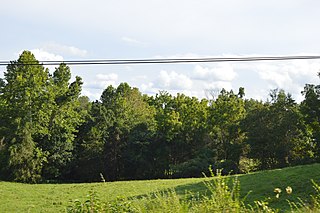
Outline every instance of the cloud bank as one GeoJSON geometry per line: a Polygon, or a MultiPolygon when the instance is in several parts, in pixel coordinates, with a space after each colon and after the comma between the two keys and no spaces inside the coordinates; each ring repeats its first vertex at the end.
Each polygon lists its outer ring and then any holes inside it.
{"type": "Polygon", "coordinates": [[[44,45],[43,44],[43,49],[49,52],[59,53],[60,54],[70,56],[84,57],[86,56],[88,52],[87,51],[73,46],[69,46],[60,44],[53,42],[51,42],[44,45]]]}

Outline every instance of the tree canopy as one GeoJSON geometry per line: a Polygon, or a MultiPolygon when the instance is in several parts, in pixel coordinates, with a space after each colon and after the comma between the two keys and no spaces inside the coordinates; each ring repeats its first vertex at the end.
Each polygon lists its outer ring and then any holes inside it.
{"type": "Polygon", "coordinates": [[[162,178],[187,177],[200,177],[210,167],[224,169],[225,173],[240,173],[263,169],[279,168],[294,165],[320,161],[320,85],[307,84],[302,92],[305,98],[301,103],[296,103],[292,96],[281,89],[271,90],[270,101],[264,102],[252,99],[245,99],[245,89],[241,87],[237,93],[223,89],[213,97],[201,100],[181,94],[174,96],[165,91],[161,91],[153,96],[144,95],[136,88],[126,83],[122,83],[117,86],[106,85],[99,100],[91,102],[88,97],[81,96],[82,79],[77,77],[71,82],[71,69],[65,64],[61,64],[52,72],[39,63],[31,52],[25,50],[16,61],[12,61],[7,67],[4,78],[0,80],[0,179],[34,183],[44,181],[88,181],[113,180],[162,178]]]}

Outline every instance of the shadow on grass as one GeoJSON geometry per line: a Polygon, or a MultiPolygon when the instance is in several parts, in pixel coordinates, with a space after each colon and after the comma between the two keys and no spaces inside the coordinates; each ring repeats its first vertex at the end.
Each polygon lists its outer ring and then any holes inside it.
{"type": "MultiPolygon", "coordinates": [[[[242,198],[246,197],[244,204],[254,206],[256,201],[266,201],[271,208],[281,209],[281,212],[289,212],[293,209],[291,209],[288,201],[299,203],[299,197],[304,203],[309,203],[311,199],[311,195],[316,195],[312,185],[311,180],[312,178],[316,183],[320,183],[320,164],[316,164],[312,165],[307,165],[269,171],[263,171],[250,174],[237,176],[240,181],[240,197],[242,198]],[[274,192],[275,188],[279,188],[283,190],[277,199],[274,192]],[[287,186],[293,187],[293,194],[287,194],[285,190],[287,186]]],[[[173,190],[181,199],[185,199],[190,194],[196,195],[200,198],[203,196],[210,196],[210,192],[203,182],[212,180],[214,178],[208,178],[200,182],[181,185],[171,188],[160,190],[161,193],[165,193],[173,190]]],[[[156,192],[156,191],[146,194],[133,197],[131,199],[137,199],[151,195],[156,192]]],[[[231,188],[232,180],[235,176],[229,176],[230,180],[227,182],[231,188]]]]}

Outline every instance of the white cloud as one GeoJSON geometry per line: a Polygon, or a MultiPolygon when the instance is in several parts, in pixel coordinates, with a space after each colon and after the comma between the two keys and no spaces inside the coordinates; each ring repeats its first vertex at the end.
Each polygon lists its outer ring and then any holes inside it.
{"type": "Polygon", "coordinates": [[[142,84],[138,87],[143,94],[154,95],[158,93],[160,92],[158,91],[163,91],[163,90],[173,95],[177,95],[177,93],[183,94],[191,97],[204,98],[206,97],[205,94],[204,90],[190,89],[172,89],[155,87],[154,83],[150,82],[148,83],[142,84]]]}
{"type": "MultiPolygon", "coordinates": [[[[63,61],[63,57],[60,55],[59,55],[52,53],[46,51],[42,49],[34,49],[30,50],[34,55],[37,60],[40,61],[63,61]]],[[[48,69],[52,71],[58,66],[53,65],[45,65],[44,67],[48,68],[48,69]]],[[[21,50],[17,55],[17,59],[21,53],[22,55],[23,50],[21,50]]]]}
{"type": "Polygon", "coordinates": [[[162,89],[167,90],[178,90],[191,89],[193,83],[191,79],[185,75],[176,73],[175,71],[167,72],[169,71],[162,70],[158,78],[155,83],[156,86],[162,89]]]}
{"type": "Polygon", "coordinates": [[[112,74],[98,74],[96,75],[94,80],[92,81],[88,81],[88,83],[84,82],[84,86],[85,88],[96,89],[102,90],[109,86],[109,85],[116,86],[118,78],[118,75],[114,73],[110,73],[112,74]]]}
{"type": "Polygon", "coordinates": [[[50,43],[48,43],[43,46],[43,49],[48,51],[51,52],[60,53],[58,54],[73,56],[84,57],[87,55],[87,51],[82,49],[76,48],[78,47],[64,45],[52,42],[50,43]]]}
{"type": "Polygon", "coordinates": [[[159,92],[159,90],[155,88],[154,89],[154,84],[151,82],[142,84],[141,85],[139,88],[140,89],[142,93],[150,95],[153,95],[159,92]]]}
{"type": "Polygon", "coordinates": [[[194,90],[194,85],[192,81],[187,75],[181,74],[178,73],[174,71],[170,71],[162,70],[153,82],[143,83],[138,86],[142,93],[145,93],[149,95],[154,95],[160,91],[164,90],[172,94],[172,95],[176,95],[177,93],[181,93],[192,96],[198,96],[201,92],[194,90]]]}
{"type": "Polygon", "coordinates": [[[266,64],[260,64],[262,65],[258,65],[258,71],[261,78],[268,81],[270,86],[274,88],[274,87],[283,88],[283,89],[288,86],[288,85],[293,83],[291,77],[287,71],[283,70],[284,69],[278,66],[266,64]]]}
{"type": "Polygon", "coordinates": [[[205,90],[219,90],[223,89],[230,90],[232,89],[232,85],[231,82],[225,81],[217,81],[210,83],[206,83],[205,86],[205,90]]]}
{"type": "MultiPolygon", "coordinates": [[[[29,50],[33,53],[37,60],[42,61],[63,61],[63,57],[60,55],[54,54],[46,51],[42,49],[31,49],[33,50],[29,50]]],[[[23,51],[22,49],[19,53],[19,56],[23,51]]]]}
{"type": "MultiPolygon", "coordinates": [[[[195,90],[186,90],[178,91],[178,92],[186,95],[190,97],[196,97],[200,99],[205,98],[206,98],[205,90],[199,90],[193,89],[195,90]]],[[[173,93],[174,95],[176,94],[174,93],[173,93]]]]}
{"type": "Polygon", "coordinates": [[[316,61],[308,61],[306,60],[302,61],[298,61],[280,62],[271,64],[263,63],[259,63],[256,67],[256,71],[259,75],[261,79],[267,81],[269,89],[280,88],[278,89],[283,89],[287,92],[291,93],[298,101],[302,100],[301,92],[305,84],[310,83],[317,84],[318,80],[317,74],[319,71],[320,66],[320,62],[316,61]]]}
{"type": "Polygon", "coordinates": [[[101,93],[97,92],[92,92],[86,89],[83,89],[81,93],[82,96],[86,96],[89,97],[89,98],[91,101],[98,100],[100,99],[101,93]]]}
{"type": "Polygon", "coordinates": [[[219,64],[213,67],[207,67],[200,65],[196,65],[193,74],[193,78],[198,80],[211,81],[230,81],[234,80],[237,75],[235,71],[234,70],[232,65],[228,63],[221,63],[223,64],[219,64]]]}

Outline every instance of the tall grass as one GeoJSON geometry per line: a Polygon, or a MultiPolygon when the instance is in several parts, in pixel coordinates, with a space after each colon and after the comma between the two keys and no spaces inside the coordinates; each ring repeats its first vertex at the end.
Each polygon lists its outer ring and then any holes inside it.
{"type": "MultiPolygon", "coordinates": [[[[101,202],[94,192],[90,192],[85,201],[81,202],[78,199],[71,202],[67,209],[68,213],[100,212],[115,213],[121,212],[146,213],[150,212],[159,213],[165,212],[170,213],[196,213],[229,212],[284,212],[280,209],[275,209],[270,207],[267,202],[269,198],[259,201],[255,201],[255,205],[251,206],[245,204],[246,197],[242,198],[240,196],[240,183],[237,177],[223,177],[219,171],[215,178],[207,178],[203,181],[207,189],[207,193],[202,195],[189,192],[186,192],[184,196],[178,196],[174,189],[163,191],[159,191],[138,197],[125,198],[119,197],[113,201],[101,202]]],[[[313,181],[313,186],[316,192],[316,195],[312,196],[312,203],[305,203],[301,200],[298,202],[292,202],[288,201],[288,205],[290,205],[291,212],[320,212],[320,188],[318,184],[313,181]]],[[[273,199],[277,199],[281,193],[281,189],[275,189],[275,195],[273,199]]],[[[289,187],[282,192],[292,193],[292,189],[289,187]]]]}

